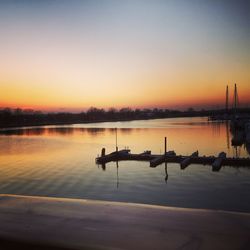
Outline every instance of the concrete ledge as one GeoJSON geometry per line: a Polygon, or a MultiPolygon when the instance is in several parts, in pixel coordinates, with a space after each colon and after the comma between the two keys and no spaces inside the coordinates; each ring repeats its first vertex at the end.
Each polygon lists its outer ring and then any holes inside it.
{"type": "Polygon", "coordinates": [[[245,213],[192,209],[177,208],[149,205],[75,199],[68,199],[26,196],[8,195],[0,195],[0,239],[7,247],[16,244],[26,244],[27,249],[138,249],[225,249],[250,249],[250,214],[245,213]]]}

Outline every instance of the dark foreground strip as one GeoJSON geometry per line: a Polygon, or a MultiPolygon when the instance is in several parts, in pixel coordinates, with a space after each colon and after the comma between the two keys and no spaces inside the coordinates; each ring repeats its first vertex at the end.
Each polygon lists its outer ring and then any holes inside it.
{"type": "MultiPolygon", "coordinates": [[[[56,246],[44,244],[45,243],[37,243],[39,242],[34,243],[20,240],[13,240],[2,238],[0,238],[0,249],[3,250],[77,250],[80,248],[69,248],[56,246]]],[[[88,247],[82,247],[79,249],[84,250],[99,250],[99,248],[87,246],[88,247]]]]}

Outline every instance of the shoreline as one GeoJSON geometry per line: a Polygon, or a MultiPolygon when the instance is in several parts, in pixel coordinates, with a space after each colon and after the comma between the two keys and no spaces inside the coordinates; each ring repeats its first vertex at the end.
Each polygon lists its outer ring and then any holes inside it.
{"type": "Polygon", "coordinates": [[[49,126],[71,125],[80,124],[92,124],[97,123],[97,124],[101,123],[116,122],[123,122],[140,121],[144,121],[161,119],[165,119],[182,118],[188,118],[203,117],[207,117],[207,115],[202,116],[198,115],[196,116],[183,116],[165,117],[146,118],[136,119],[126,119],[108,120],[102,120],[90,121],[72,122],[57,122],[33,124],[17,125],[1,126],[0,124],[0,130],[20,128],[24,128],[26,127],[30,128],[34,127],[34,128],[38,127],[49,126]]]}
{"type": "MultiPolygon", "coordinates": [[[[133,110],[128,108],[128,109],[117,111],[113,113],[102,109],[94,109],[86,112],[78,113],[33,113],[29,114],[22,111],[18,112],[0,110],[0,128],[11,128],[15,127],[38,126],[61,125],[82,124],[94,123],[109,122],[116,122],[144,120],[164,119],[173,118],[196,117],[206,117],[217,116],[222,118],[226,115],[231,115],[235,113],[231,110],[226,114],[224,109],[214,110],[202,110],[198,111],[192,110],[182,111],[176,110],[160,109],[152,110],[148,109],[144,110],[133,110]]],[[[242,108],[237,110],[239,115],[250,115],[250,108],[242,108]]]]}

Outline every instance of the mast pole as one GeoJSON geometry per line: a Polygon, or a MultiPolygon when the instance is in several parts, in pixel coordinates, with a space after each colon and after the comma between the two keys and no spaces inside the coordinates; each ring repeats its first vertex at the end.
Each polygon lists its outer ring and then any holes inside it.
{"type": "Polygon", "coordinates": [[[236,115],[237,105],[237,87],[235,82],[234,89],[234,112],[236,115]]]}
{"type": "Polygon", "coordinates": [[[226,87],[226,113],[228,113],[228,100],[229,96],[228,85],[226,87]]]}

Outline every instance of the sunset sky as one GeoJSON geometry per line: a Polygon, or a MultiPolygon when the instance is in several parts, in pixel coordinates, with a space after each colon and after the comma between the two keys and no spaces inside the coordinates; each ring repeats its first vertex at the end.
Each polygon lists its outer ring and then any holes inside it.
{"type": "Polygon", "coordinates": [[[242,105],[250,105],[250,1],[213,0],[209,1],[188,0],[168,0],[122,1],[116,0],[70,1],[13,1],[2,0],[0,6],[0,107],[29,108],[42,110],[73,111],[81,111],[93,106],[101,108],[115,107],[148,108],[154,107],[183,109],[190,107],[199,108],[222,107],[225,102],[225,90],[228,83],[231,99],[234,82],[238,84],[239,100],[242,105]]]}

